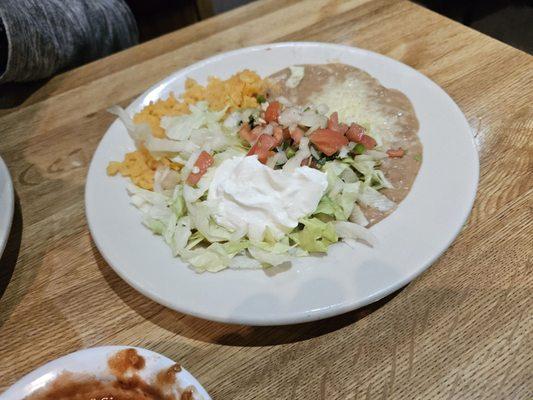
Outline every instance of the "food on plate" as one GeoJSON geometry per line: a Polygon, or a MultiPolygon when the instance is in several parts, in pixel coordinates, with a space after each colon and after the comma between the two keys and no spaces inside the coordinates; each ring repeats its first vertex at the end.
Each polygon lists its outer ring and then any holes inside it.
{"type": "Polygon", "coordinates": [[[216,272],[226,268],[245,269],[277,265],[314,253],[326,253],[330,245],[341,240],[352,245],[357,239],[373,245],[375,239],[368,227],[390,214],[411,188],[421,163],[422,147],[417,134],[418,124],[411,102],[401,92],[384,87],[366,72],[345,64],[294,65],[263,79],[249,69],[242,71],[225,80],[211,77],[205,87],[188,78],[182,96],[170,95],[146,106],[134,116],[116,106],[109,110],[120,116],[137,149],[125,155],[124,161],[110,161],[107,171],[109,175],[121,174],[131,180],[127,188],[132,202],[143,213],[143,223],[156,234],[161,235],[173,252],[199,272],[205,271],[216,272]]]}
{"type": "Polygon", "coordinates": [[[135,349],[131,348],[119,351],[108,360],[108,368],[114,379],[100,379],[94,376],[76,374],[66,371],[60,374],[56,379],[27,397],[26,400],[86,400],[91,399],[100,400],[109,399],[132,400],[201,400],[202,398],[194,387],[181,388],[177,376],[182,368],[177,364],[157,372],[152,382],[148,382],[138,375],[146,365],[143,357],[139,355],[135,349]]]}
{"type": "MultiPolygon", "coordinates": [[[[294,74],[289,67],[274,74],[269,79],[277,84],[272,85],[275,97],[283,97],[296,104],[327,104],[330,113],[337,112],[336,117],[341,124],[350,125],[345,135],[350,141],[359,143],[353,152],[356,160],[361,160],[360,165],[367,157],[380,164],[373,167],[381,171],[375,173],[385,176],[388,183],[382,184],[377,190],[397,205],[406,197],[414,182],[421,164],[423,149],[418,134],[419,124],[411,102],[402,92],[382,86],[379,81],[363,70],[344,64],[333,63],[324,65],[306,65],[304,74],[298,85],[292,88],[282,84],[294,74]],[[360,158],[356,155],[364,150],[361,144],[366,149],[360,158]]],[[[377,223],[391,213],[395,209],[383,210],[364,203],[364,199],[359,199],[358,203],[370,225],[377,223]]]]}

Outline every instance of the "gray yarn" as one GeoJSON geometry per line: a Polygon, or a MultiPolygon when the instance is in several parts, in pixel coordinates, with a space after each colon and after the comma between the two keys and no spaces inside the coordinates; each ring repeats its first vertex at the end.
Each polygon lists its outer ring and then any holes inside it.
{"type": "Polygon", "coordinates": [[[137,43],[138,39],[138,32],[135,20],[130,10],[123,0],[0,0],[0,83],[11,81],[29,81],[47,77],[60,70],[96,59],[137,43]]]}

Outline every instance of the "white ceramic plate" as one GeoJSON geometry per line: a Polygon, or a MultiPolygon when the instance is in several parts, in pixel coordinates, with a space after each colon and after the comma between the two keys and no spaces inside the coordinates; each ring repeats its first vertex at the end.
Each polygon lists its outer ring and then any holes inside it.
{"type": "MultiPolygon", "coordinates": [[[[107,362],[109,358],[118,351],[129,348],[135,348],[139,355],[143,356],[146,362],[145,366],[139,373],[140,377],[150,384],[155,376],[161,370],[166,369],[175,364],[171,359],[159,354],[142,348],[121,346],[105,346],[86,349],[75,352],[52,361],[40,367],[19,380],[0,396],[0,400],[20,400],[42,388],[55,379],[63,372],[67,371],[77,374],[87,374],[93,376],[97,379],[109,380],[114,378],[108,369],[107,362]]],[[[176,376],[176,384],[183,388],[193,386],[198,393],[197,399],[202,398],[206,400],[211,399],[206,391],[192,375],[183,368],[176,376]]]]}
{"type": "Polygon", "coordinates": [[[14,191],[10,175],[6,165],[0,156],[0,257],[1,257],[8,238],[11,226],[14,208],[14,191]]]}
{"type": "Polygon", "coordinates": [[[244,68],[254,69],[263,77],[292,64],[340,62],[361,68],[379,79],[385,86],[398,89],[405,93],[413,103],[420,122],[420,137],[424,147],[423,163],[411,192],[392,215],[371,228],[380,243],[373,248],[361,245],[355,250],[344,244],[332,245],[328,256],[303,258],[294,262],[290,270],[272,275],[260,270],[237,271],[227,270],[217,274],[197,274],[173,257],[161,238],[154,235],[142,225],[140,213],[129,202],[125,179],[105,176],[108,161],[123,159],[124,153],[133,150],[134,146],[122,124],[117,121],[112,124],[99,145],[90,166],[86,188],[86,209],[89,226],[97,247],[114,270],[131,285],[150,298],[170,308],[210,320],[255,325],[289,324],[315,320],[343,313],[371,303],[402,287],[431,265],[450,244],[459,232],[471,209],[475,196],[479,171],[478,158],[472,135],[465,117],[450,97],[432,81],[415,70],[401,63],[370,51],[344,46],[320,43],[282,43],[246,48],[214,56],[175,73],[150,89],[128,107],[129,112],[135,112],[151,101],[168,95],[170,91],[183,92],[185,78],[192,77],[204,84],[207,77],[213,75],[225,78],[244,68]]]}

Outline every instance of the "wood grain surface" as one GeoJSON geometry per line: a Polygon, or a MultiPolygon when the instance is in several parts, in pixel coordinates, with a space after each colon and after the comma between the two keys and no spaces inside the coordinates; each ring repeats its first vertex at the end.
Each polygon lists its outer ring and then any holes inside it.
{"type": "Polygon", "coordinates": [[[18,198],[12,232],[0,266],[0,391],[39,365],[70,352],[91,346],[115,344],[143,346],[179,361],[199,379],[215,399],[533,399],[532,228],[533,57],[406,1],[264,0],[205,21],[29,87],[7,86],[1,96],[17,99],[19,106],[0,110],[0,153],[11,170],[18,198]],[[115,118],[104,110],[114,103],[127,104],[149,86],[174,71],[213,54],[247,45],[288,40],[307,40],[341,43],[373,50],[406,63],[433,79],[452,96],[466,114],[478,146],[481,164],[479,193],[468,224],[445,254],[419,278],[400,291],[369,307],[327,320],[293,326],[259,328],[218,324],[176,313],[145,298],[122,281],[103,260],[90,238],[84,214],[84,187],[88,164],[99,140],[115,118]]]}

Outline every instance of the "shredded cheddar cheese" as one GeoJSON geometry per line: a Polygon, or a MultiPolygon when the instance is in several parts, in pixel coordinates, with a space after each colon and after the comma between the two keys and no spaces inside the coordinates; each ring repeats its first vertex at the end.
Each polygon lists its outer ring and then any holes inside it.
{"type": "Polygon", "coordinates": [[[211,110],[220,110],[229,105],[229,111],[234,111],[241,108],[249,108],[258,107],[256,96],[260,94],[264,94],[267,88],[267,83],[254,72],[249,70],[244,70],[225,80],[221,80],[215,77],[210,77],[206,87],[199,84],[194,80],[189,78],[186,82],[186,90],[182,96],[186,104],[193,104],[199,101],[207,101],[211,110]]]}
{"type": "Polygon", "coordinates": [[[164,116],[177,116],[187,114],[189,113],[189,109],[188,105],[177,100],[172,93],[171,93],[165,101],[161,99],[153,103],[151,103],[134,116],[133,121],[137,124],[146,123],[150,126],[153,137],[164,138],[165,136],[165,130],[160,126],[161,118],[164,116]]]}
{"type": "MultiPolygon", "coordinates": [[[[259,107],[256,96],[265,94],[268,87],[267,81],[260,78],[254,71],[244,70],[223,81],[216,77],[210,77],[206,86],[202,86],[192,79],[187,79],[181,102],[171,93],[166,100],[161,99],[146,106],[132,118],[135,124],[148,123],[154,138],[166,138],[165,130],[160,126],[162,116],[177,116],[190,113],[189,105],[202,101],[206,101],[210,109],[218,111],[229,105],[228,112],[244,108],[252,108],[259,107]]],[[[144,147],[139,150],[126,154],[123,162],[111,161],[107,168],[107,174],[113,176],[119,173],[123,176],[130,178],[134,184],[144,189],[153,190],[155,172],[159,166],[164,165],[178,171],[182,165],[174,163],[167,158],[155,159],[144,147]]]]}
{"type": "Polygon", "coordinates": [[[158,166],[166,166],[174,170],[179,170],[181,165],[173,162],[166,158],[158,160],[152,157],[150,153],[144,148],[133,152],[127,153],[123,162],[118,162],[114,161],[110,162],[107,168],[107,174],[113,176],[119,173],[125,177],[130,177],[130,178],[134,184],[144,189],[153,190],[154,178],[155,171],[157,170],[158,166]]]}

